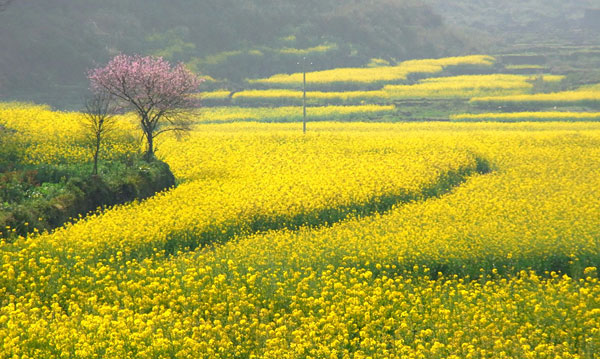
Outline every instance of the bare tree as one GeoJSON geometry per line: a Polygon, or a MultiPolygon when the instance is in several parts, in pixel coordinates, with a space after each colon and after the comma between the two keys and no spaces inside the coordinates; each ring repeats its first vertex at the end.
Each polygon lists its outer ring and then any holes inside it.
{"type": "Polygon", "coordinates": [[[93,156],[93,168],[92,175],[98,175],[98,163],[100,151],[102,146],[105,141],[107,136],[114,128],[116,120],[115,115],[117,111],[116,103],[110,94],[100,92],[94,94],[85,100],[84,125],[86,129],[86,142],[92,150],[93,156]]]}

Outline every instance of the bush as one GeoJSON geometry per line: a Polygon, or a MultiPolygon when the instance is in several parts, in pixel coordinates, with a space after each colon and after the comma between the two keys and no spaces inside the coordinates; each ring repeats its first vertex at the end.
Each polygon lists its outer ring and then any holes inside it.
{"type": "Polygon", "coordinates": [[[121,163],[112,163],[108,166],[103,166],[99,176],[88,176],[90,164],[67,167],[41,165],[38,170],[30,170],[2,174],[6,178],[10,178],[10,181],[2,181],[0,187],[0,237],[12,239],[36,231],[49,231],[69,221],[101,208],[124,203],[137,199],[144,199],[175,185],[175,179],[168,165],[161,161],[145,162],[138,158],[131,167],[121,163]]]}
{"type": "Polygon", "coordinates": [[[26,143],[19,141],[15,138],[15,131],[6,129],[0,124],[0,173],[15,169],[18,164],[22,162],[25,152],[26,143]]]}

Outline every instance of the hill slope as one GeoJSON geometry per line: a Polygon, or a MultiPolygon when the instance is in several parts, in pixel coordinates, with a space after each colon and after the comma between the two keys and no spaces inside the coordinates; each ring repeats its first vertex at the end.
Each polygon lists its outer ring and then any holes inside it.
{"type": "Polygon", "coordinates": [[[249,0],[164,1],[152,0],[106,0],[101,2],[90,0],[63,0],[57,3],[40,0],[17,1],[0,14],[0,95],[5,99],[24,99],[59,105],[77,104],[81,91],[86,88],[85,70],[108,60],[112,56],[120,52],[162,55],[170,60],[187,62],[197,71],[217,78],[237,82],[249,77],[261,77],[280,72],[296,72],[298,59],[307,56],[319,68],[366,64],[370,58],[383,58],[391,62],[409,58],[432,57],[457,54],[465,50],[464,42],[447,28],[440,17],[420,1],[406,0],[335,1],[249,0]]]}
{"type": "Polygon", "coordinates": [[[582,43],[597,42],[599,23],[597,18],[591,10],[600,8],[600,0],[507,0],[503,1],[485,0],[457,0],[453,1],[439,0],[424,0],[428,4],[438,12],[448,24],[466,28],[470,30],[478,30],[493,36],[500,45],[509,45],[517,43],[525,43],[532,44],[553,42],[566,43],[582,43]]]}

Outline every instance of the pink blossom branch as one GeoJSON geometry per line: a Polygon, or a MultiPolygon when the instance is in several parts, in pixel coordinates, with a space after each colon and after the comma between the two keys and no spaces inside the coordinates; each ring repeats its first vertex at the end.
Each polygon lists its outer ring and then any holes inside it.
{"type": "Polygon", "coordinates": [[[153,156],[153,137],[168,130],[170,124],[177,131],[187,128],[175,119],[181,116],[183,109],[188,109],[195,106],[196,102],[191,97],[197,90],[199,85],[203,81],[186,69],[183,64],[178,64],[172,67],[167,61],[159,57],[150,57],[119,55],[114,58],[104,67],[91,70],[88,74],[91,84],[91,89],[95,92],[105,92],[118,99],[132,111],[137,112],[140,117],[140,123],[145,136],[148,141],[148,157],[153,156]]]}

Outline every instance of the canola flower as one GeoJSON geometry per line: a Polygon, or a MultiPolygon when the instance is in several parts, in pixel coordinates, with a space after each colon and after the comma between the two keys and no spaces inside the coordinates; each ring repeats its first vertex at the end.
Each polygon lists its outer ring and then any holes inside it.
{"type": "MultiPolygon", "coordinates": [[[[504,95],[523,94],[533,88],[532,82],[535,78],[530,76],[522,75],[493,74],[491,75],[467,75],[424,79],[413,85],[386,85],[383,90],[388,93],[388,97],[396,99],[413,98],[468,98],[485,95],[504,95]]],[[[545,75],[539,78],[546,82],[557,82],[562,80],[565,76],[551,75],[545,75]]]]}
{"type": "MultiPolygon", "coordinates": [[[[451,66],[472,65],[491,67],[495,61],[493,57],[485,55],[472,55],[468,56],[433,59],[413,60],[405,61],[395,66],[387,66],[360,68],[341,68],[328,70],[308,72],[306,75],[312,87],[313,85],[321,86],[326,85],[330,86],[341,85],[356,85],[367,86],[382,85],[388,83],[398,83],[406,80],[408,75],[420,73],[423,74],[431,74],[438,73],[451,66]]],[[[303,73],[295,73],[293,74],[278,74],[265,79],[248,80],[252,84],[256,84],[276,87],[295,88],[301,87],[303,80],[303,73]]]]}
{"type": "MultiPolygon", "coordinates": [[[[0,104],[0,124],[7,128],[15,130],[20,141],[28,144],[26,151],[26,162],[30,164],[57,163],[84,163],[90,160],[91,153],[89,146],[85,144],[84,119],[81,113],[73,112],[61,112],[51,111],[49,107],[45,106],[21,104],[0,104]]],[[[136,127],[134,118],[128,115],[118,122],[118,126],[105,143],[103,157],[108,160],[121,157],[139,149],[140,145],[132,137],[136,127]]]]}
{"type": "Polygon", "coordinates": [[[147,358],[376,358],[590,358],[600,349],[600,286],[598,282],[600,199],[595,194],[600,186],[600,124],[591,122],[565,123],[314,123],[305,137],[297,124],[246,123],[198,124],[187,139],[163,138],[157,154],[169,163],[183,185],[148,201],[117,207],[54,232],[0,245],[0,357],[147,358]],[[382,193],[418,193],[427,183],[435,185],[442,174],[477,165],[477,157],[488,160],[494,171],[485,175],[472,172],[463,184],[440,196],[419,196],[408,203],[400,202],[387,211],[314,228],[276,229],[263,233],[255,233],[268,218],[278,223],[311,222],[293,213],[318,213],[359,203],[367,204],[382,193]],[[230,241],[207,248],[187,248],[189,238],[203,228],[212,229],[210,238],[224,238],[230,241]],[[245,230],[230,234],[232,220],[245,230]]]}
{"type": "Polygon", "coordinates": [[[600,187],[599,166],[596,159],[600,154],[600,126],[596,123],[521,123],[513,124],[491,123],[459,123],[443,125],[439,124],[416,125],[420,131],[429,129],[433,138],[440,136],[444,128],[455,136],[454,141],[465,144],[491,162],[495,172],[474,177],[441,199],[401,205],[384,215],[352,220],[319,230],[284,232],[247,238],[237,245],[244,248],[244,262],[257,268],[259,264],[299,268],[307,265],[365,267],[374,270],[375,263],[389,263],[406,270],[415,265],[425,265],[436,272],[476,276],[481,268],[487,271],[494,269],[507,273],[522,269],[534,269],[540,272],[555,269],[575,275],[584,267],[597,265],[599,258],[598,234],[599,229],[597,219],[600,215],[600,198],[592,194],[600,187]]]}
{"type": "MultiPolygon", "coordinates": [[[[378,198],[417,196],[423,188],[435,183],[439,177],[450,171],[475,169],[476,160],[469,152],[445,145],[443,140],[435,142],[435,148],[430,148],[432,143],[414,139],[410,141],[397,141],[400,133],[367,138],[355,133],[344,135],[332,133],[306,137],[299,131],[290,131],[289,124],[286,132],[278,134],[270,131],[258,131],[252,136],[232,125],[229,133],[219,133],[219,126],[214,125],[214,131],[200,130],[182,143],[174,139],[159,144],[159,148],[171,148],[170,155],[159,152],[170,165],[175,174],[183,183],[177,188],[140,204],[132,203],[56,231],[33,244],[30,250],[57,251],[70,258],[85,253],[90,260],[110,257],[113,252],[120,251],[129,258],[144,258],[161,249],[173,251],[187,247],[194,247],[217,240],[261,229],[281,228],[303,224],[321,224],[323,220],[333,221],[371,204],[375,207],[378,198]],[[43,248],[36,247],[38,242],[44,244],[43,248]],[[156,217],[156,209],[162,214],[156,217]]],[[[26,247],[27,239],[19,242],[26,247]]]]}
{"type": "Polygon", "coordinates": [[[600,121],[600,113],[596,112],[563,112],[555,111],[553,112],[522,112],[500,113],[465,114],[461,114],[451,115],[450,118],[453,121],[488,121],[509,122],[538,121],[566,121],[570,122],[575,121],[600,121]]]}
{"type": "MultiPolygon", "coordinates": [[[[303,118],[303,111],[301,106],[283,106],[281,107],[257,107],[253,108],[237,107],[211,107],[198,110],[196,121],[198,123],[220,123],[246,121],[259,122],[300,122],[303,118]]],[[[344,106],[319,106],[307,108],[307,117],[309,121],[364,121],[389,115],[395,114],[395,106],[391,105],[378,105],[366,104],[368,105],[344,106]]]]}
{"type": "MultiPolygon", "coordinates": [[[[486,95],[496,95],[521,94],[530,91],[533,87],[532,80],[541,79],[546,82],[560,82],[565,76],[555,75],[533,76],[521,75],[494,74],[492,75],[466,75],[423,79],[413,85],[386,85],[382,90],[362,91],[347,91],[339,92],[307,91],[307,104],[312,105],[345,105],[371,103],[388,103],[392,99],[419,98],[468,98],[486,95]]],[[[255,89],[232,93],[222,90],[204,93],[200,96],[207,105],[217,105],[227,103],[231,94],[231,101],[234,105],[245,106],[280,106],[301,105],[303,101],[303,91],[291,89],[275,89],[259,90],[255,89]]]]}
{"type": "Polygon", "coordinates": [[[335,44],[325,43],[320,45],[319,45],[308,48],[300,49],[286,47],[279,50],[279,53],[287,55],[304,56],[318,54],[323,54],[330,51],[335,50],[339,47],[335,44]]]}
{"type": "Polygon", "coordinates": [[[501,86],[507,86],[512,83],[528,83],[533,81],[556,82],[562,81],[565,77],[564,75],[552,75],[548,74],[542,75],[524,75],[502,74],[489,74],[485,75],[467,75],[430,78],[421,80],[422,83],[451,83],[453,84],[459,82],[470,84],[474,86],[487,82],[497,83],[501,86]]]}
{"type": "Polygon", "coordinates": [[[577,91],[600,91],[600,84],[591,84],[587,85],[584,85],[575,90],[577,91]]]}
{"type": "MultiPolygon", "coordinates": [[[[378,103],[389,103],[389,98],[387,92],[381,90],[377,91],[353,91],[335,92],[307,91],[307,104],[312,106],[335,105],[353,105],[369,103],[371,104],[378,103]]],[[[247,90],[235,93],[232,97],[234,105],[240,105],[261,106],[270,105],[279,106],[302,105],[303,101],[303,92],[298,90],[272,89],[267,90],[247,90]]]]}
{"type": "Polygon", "coordinates": [[[545,66],[536,64],[522,64],[516,65],[518,64],[513,64],[511,65],[506,65],[505,68],[509,70],[545,70],[549,69],[545,66]]]}
{"type": "Polygon", "coordinates": [[[198,98],[204,106],[217,106],[226,104],[229,100],[232,91],[226,90],[216,90],[214,91],[202,92],[196,95],[196,98],[198,98]]]}
{"type": "Polygon", "coordinates": [[[524,107],[557,106],[590,106],[597,107],[600,103],[600,92],[593,90],[576,90],[572,91],[567,91],[551,93],[527,94],[500,96],[494,96],[474,97],[469,102],[479,107],[502,106],[520,106],[524,107]]]}
{"type": "Polygon", "coordinates": [[[593,355],[600,344],[598,332],[600,287],[594,269],[589,267],[586,279],[577,280],[554,273],[549,279],[524,271],[508,279],[489,276],[470,282],[454,276],[437,278],[398,275],[384,265],[378,275],[368,270],[352,268],[329,268],[319,273],[309,266],[300,270],[238,268],[234,260],[184,257],[178,260],[129,265],[115,270],[102,265],[88,269],[88,276],[78,275],[69,280],[52,305],[41,305],[35,295],[0,308],[0,336],[3,340],[2,358],[15,356],[45,358],[64,356],[79,358],[109,357],[166,358],[234,358],[238,357],[285,358],[317,357],[464,358],[492,356],[498,358],[575,358],[593,355]]]}

